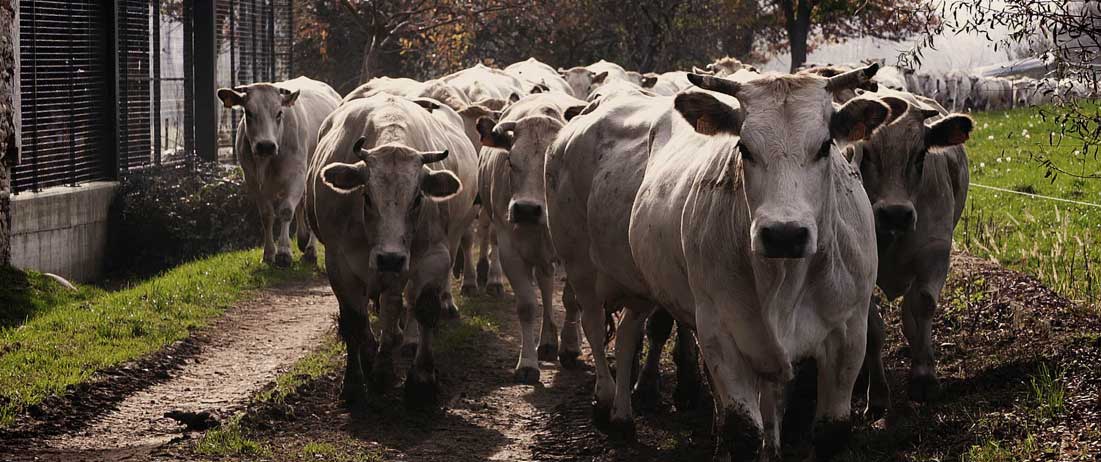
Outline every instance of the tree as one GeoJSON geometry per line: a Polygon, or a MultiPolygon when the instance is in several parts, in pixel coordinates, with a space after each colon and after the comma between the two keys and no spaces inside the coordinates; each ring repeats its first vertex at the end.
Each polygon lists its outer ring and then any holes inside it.
{"type": "Polygon", "coordinates": [[[807,56],[814,44],[836,42],[855,37],[871,37],[895,41],[906,39],[926,29],[938,20],[931,3],[926,0],[869,0],[861,1],[839,0],[766,0],[765,13],[769,18],[760,27],[776,46],[789,48],[791,56],[791,72],[795,71],[806,62],[807,56]]]}

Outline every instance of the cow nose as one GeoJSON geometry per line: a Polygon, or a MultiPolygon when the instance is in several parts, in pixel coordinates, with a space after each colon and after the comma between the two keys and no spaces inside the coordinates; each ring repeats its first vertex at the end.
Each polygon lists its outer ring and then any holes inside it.
{"type": "Polygon", "coordinates": [[[515,202],[511,205],[510,216],[512,222],[516,224],[535,224],[539,222],[543,212],[543,208],[540,204],[524,202],[515,202]]]}
{"type": "Polygon", "coordinates": [[[378,270],[384,272],[400,272],[402,271],[406,261],[406,257],[404,255],[396,253],[385,253],[377,255],[376,260],[378,270]]]}
{"type": "Polygon", "coordinates": [[[787,222],[772,224],[762,227],[760,231],[760,238],[764,248],[766,258],[803,258],[808,243],[810,232],[807,227],[796,223],[787,222]]]}
{"type": "Polygon", "coordinates": [[[906,205],[890,205],[876,208],[876,220],[880,228],[886,231],[897,232],[902,232],[911,230],[915,223],[915,212],[912,206],[906,205]]]}
{"type": "Polygon", "coordinates": [[[274,155],[276,151],[276,144],[272,141],[258,141],[255,145],[254,150],[257,155],[268,156],[274,155]]]}

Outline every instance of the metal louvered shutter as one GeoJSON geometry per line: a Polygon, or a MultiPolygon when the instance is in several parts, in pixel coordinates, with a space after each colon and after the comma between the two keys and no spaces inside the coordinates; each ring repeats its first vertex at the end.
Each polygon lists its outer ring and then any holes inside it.
{"type": "Polygon", "coordinates": [[[154,164],[152,113],[153,46],[152,38],[153,7],[150,0],[117,0],[117,30],[116,34],[118,63],[118,161],[120,170],[124,170],[154,164]]]}
{"type": "Polygon", "coordinates": [[[112,122],[112,82],[110,30],[112,23],[109,13],[98,0],[25,0],[20,3],[21,118],[22,123],[23,161],[13,169],[13,187],[15,191],[39,190],[57,185],[74,185],[81,182],[114,178],[112,122]]]}

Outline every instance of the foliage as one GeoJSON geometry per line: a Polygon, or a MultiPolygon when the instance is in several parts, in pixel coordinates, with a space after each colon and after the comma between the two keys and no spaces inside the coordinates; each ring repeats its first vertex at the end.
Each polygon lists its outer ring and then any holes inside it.
{"type": "Polygon", "coordinates": [[[1073,80],[1083,84],[1093,95],[1093,100],[1086,102],[1053,94],[1055,104],[1041,111],[1042,118],[1054,126],[1045,148],[1058,149],[1068,144],[1079,150],[1093,166],[1094,173],[1073,172],[1067,163],[1047,155],[1046,149],[1038,149],[1030,153],[1032,158],[1053,182],[1057,176],[1069,176],[1087,179],[1101,179],[1101,173],[1096,172],[1101,151],[1101,112],[1096,104],[1096,98],[1101,87],[1101,75],[1098,71],[1098,64],[1101,60],[1101,6],[1096,2],[1052,0],[1005,0],[993,6],[988,0],[960,0],[941,4],[939,15],[945,20],[927,29],[914,48],[900,55],[899,62],[905,66],[916,67],[920,65],[923,51],[933,46],[932,37],[947,32],[981,34],[996,48],[1028,53],[1047,62],[1048,77],[1073,80]],[[1006,29],[1010,32],[1003,38],[993,38],[989,32],[996,29],[1006,29]]]}
{"type": "Polygon", "coordinates": [[[200,454],[211,456],[243,456],[266,457],[271,455],[271,449],[248,437],[241,424],[241,414],[233,417],[219,427],[205,433],[196,443],[195,450],[200,454]]]}
{"type": "Polygon", "coordinates": [[[1045,364],[1041,364],[1036,374],[1030,378],[1030,387],[1032,391],[1035,408],[1037,413],[1040,417],[1049,419],[1064,411],[1066,391],[1063,385],[1063,373],[1053,371],[1045,364]]]}
{"type": "Polygon", "coordinates": [[[123,177],[112,211],[111,247],[108,256],[109,271],[124,276],[146,277],[186,261],[224,251],[251,248],[259,243],[260,232],[259,215],[251,200],[245,195],[243,174],[239,168],[206,163],[195,166],[169,165],[133,171],[123,177]]]}
{"type": "Polygon", "coordinates": [[[136,359],[188,336],[191,330],[202,326],[255,289],[289,280],[310,278],[316,274],[313,265],[297,263],[290,270],[276,270],[260,262],[260,251],[254,250],[223,254],[184,264],[157,277],[128,288],[111,292],[89,292],[92,296],[72,301],[43,312],[16,328],[0,328],[0,426],[7,425],[28,406],[41,402],[46,396],[63,393],[67,386],[87,381],[95,371],[136,359]]]}

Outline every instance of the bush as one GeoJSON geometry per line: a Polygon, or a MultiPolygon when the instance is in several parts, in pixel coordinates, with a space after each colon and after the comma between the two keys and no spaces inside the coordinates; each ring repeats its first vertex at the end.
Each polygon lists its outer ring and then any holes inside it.
{"type": "Polygon", "coordinates": [[[153,167],[128,173],[121,179],[119,192],[112,207],[111,247],[108,257],[108,270],[112,275],[127,278],[149,276],[184,262],[215,253],[254,247],[260,243],[259,215],[252,201],[246,194],[243,173],[239,167],[210,163],[196,166],[180,165],[153,167]]]}

